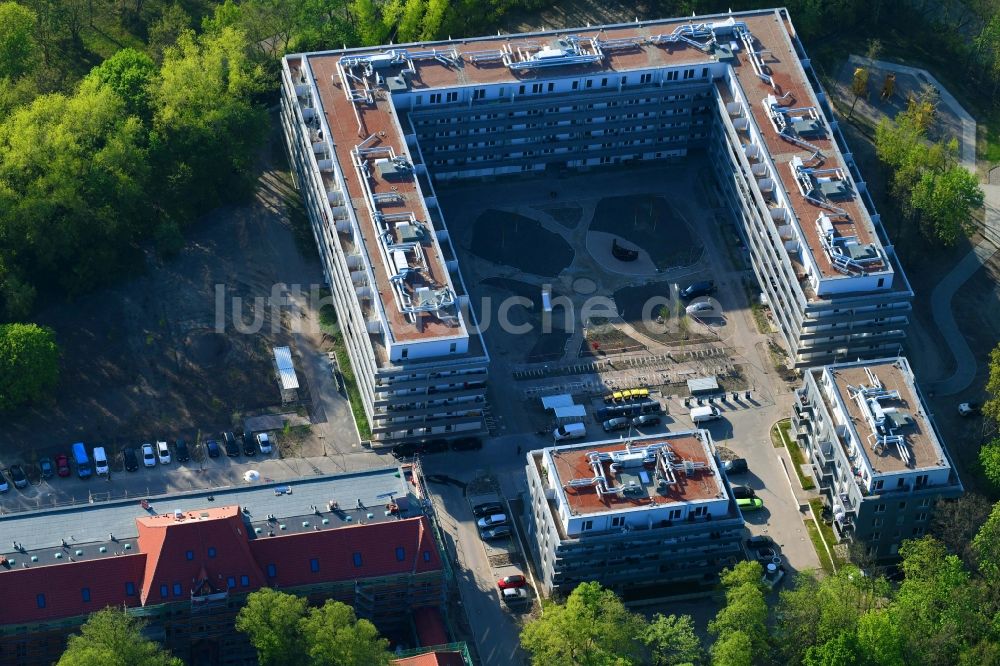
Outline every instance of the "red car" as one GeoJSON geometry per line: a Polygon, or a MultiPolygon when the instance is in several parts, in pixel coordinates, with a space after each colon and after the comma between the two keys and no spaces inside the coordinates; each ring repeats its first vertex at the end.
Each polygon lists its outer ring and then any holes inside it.
{"type": "Polygon", "coordinates": [[[58,476],[63,477],[68,477],[71,473],[68,457],[64,454],[57,454],[54,459],[58,476]]]}
{"type": "Polygon", "coordinates": [[[519,588],[525,586],[527,583],[525,576],[521,575],[511,575],[500,579],[497,586],[501,589],[506,589],[519,588]]]}

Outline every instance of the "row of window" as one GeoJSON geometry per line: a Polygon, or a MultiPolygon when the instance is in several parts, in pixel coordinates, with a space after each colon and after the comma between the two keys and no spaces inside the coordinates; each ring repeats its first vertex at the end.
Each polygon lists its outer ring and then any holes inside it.
{"type": "Polygon", "coordinates": [[[678,101],[706,99],[710,96],[706,94],[680,94],[612,101],[528,109],[480,113],[460,118],[452,116],[437,116],[428,118],[423,115],[416,116],[413,120],[414,127],[420,127],[436,125],[452,125],[458,120],[463,122],[546,115],[595,109],[614,108],[621,106],[652,105],[678,101]]]}

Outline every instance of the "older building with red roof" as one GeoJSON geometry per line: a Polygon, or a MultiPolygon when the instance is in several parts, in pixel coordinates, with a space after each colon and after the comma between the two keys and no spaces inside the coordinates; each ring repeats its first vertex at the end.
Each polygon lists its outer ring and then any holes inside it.
{"type": "Polygon", "coordinates": [[[435,644],[449,642],[439,610],[444,594],[444,566],[429,517],[422,512],[420,486],[410,467],[404,467],[189,495],[7,515],[0,519],[0,529],[14,550],[3,554],[0,582],[5,601],[0,607],[0,664],[50,664],[60,656],[67,636],[84,622],[88,614],[109,606],[124,607],[148,620],[147,635],[162,641],[178,656],[193,664],[255,664],[255,654],[243,636],[233,630],[234,619],[246,595],[265,586],[297,593],[317,604],[332,598],[353,605],[359,617],[371,619],[384,632],[415,625],[414,612],[431,628],[435,644]]]}

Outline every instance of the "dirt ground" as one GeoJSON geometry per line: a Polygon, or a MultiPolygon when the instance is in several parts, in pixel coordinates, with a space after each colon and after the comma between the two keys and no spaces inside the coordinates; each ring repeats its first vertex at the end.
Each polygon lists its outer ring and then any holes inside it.
{"type": "Polygon", "coordinates": [[[276,282],[308,284],[321,282],[322,274],[315,251],[301,252],[282,202],[289,193],[285,177],[273,171],[275,161],[284,162],[276,131],[271,144],[262,153],[262,175],[256,198],[244,205],[216,210],[187,233],[187,242],[179,256],[163,262],[150,255],[141,274],[111,289],[103,290],[73,302],[55,305],[40,314],[37,322],[54,328],[62,350],[61,381],[52,404],[38,406],[7,417],[0,433],[0,451],[9,457],[19,450],[64,450],[73,441],[116,443],[183,436],[192,439],[199,430],[206,434],[240,426],[239,416],[281,404],[272,364],[271,347],[293,343],[291,334],[279,324],[273,332],[271,308],[252,308],[254,298],[267,296],[276,282]],[[238,333],[228,320],[223,333],[217,332],[217,289],[221,289],[230,319],[232,298],[244,298],[245,321],[253,320],[252,310],[263,310],[264,324],[261,334],[238,333]]]}

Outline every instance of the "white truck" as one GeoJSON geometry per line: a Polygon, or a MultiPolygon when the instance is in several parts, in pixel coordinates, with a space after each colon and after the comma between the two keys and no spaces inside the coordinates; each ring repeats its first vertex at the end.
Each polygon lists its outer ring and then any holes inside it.
{"type": "Polygon", "coordinates": [[[712,405],[708,405],[706,406],[701,406],[693,407],[690,412],[690,418],[695,425],[703,422],[717,419],[721,417],[721,413],[718,408],[712,405]]]}

